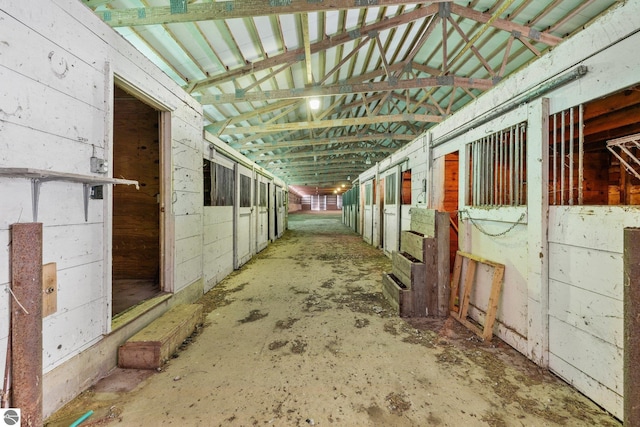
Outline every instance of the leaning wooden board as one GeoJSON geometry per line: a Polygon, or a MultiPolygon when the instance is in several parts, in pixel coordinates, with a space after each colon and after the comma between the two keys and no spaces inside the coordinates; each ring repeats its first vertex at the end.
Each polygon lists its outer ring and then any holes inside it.
{"type": "Polygon", "coordinates": [[[498,302],[500,295],[505,265],[487,260],[475,255],[457,251],[454,267],[454,273],[451,285],[450,302],[450,313],[453,318],[457,320],[475,333],[484,340],[490,340],[493,334],[493,327],[496,316],[498,302]],[[476,268],[478,262],[487,265],[494,269],[491,286],[491,289],[485,316],[485,323],[482,329],[474,323],[467,319],[467,315],[470,297],[474,284],[476,268]],[[459,292],[462,267],[464,260],[468,260],[463,285],[462,296],[459,292]],[[460,302],[456,305],[456,300],[460,302]]]}

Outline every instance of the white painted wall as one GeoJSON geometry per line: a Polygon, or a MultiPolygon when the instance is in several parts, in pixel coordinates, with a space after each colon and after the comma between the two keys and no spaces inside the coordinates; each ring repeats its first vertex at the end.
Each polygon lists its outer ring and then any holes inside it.
{"type": "Polygon", "coordinates": [[[209,290],[229,274],[233,271],[234,260],[233,257],[233,206],[216,207],[212,206],[204,208],[203,245],[204,243],[203,264],[203,272],[204,276],[205,292],[209,290]]]}
{"type": "MultiPolygon", "coordinates": [[[[2,86],[0,97],[0,168],[26,167],[68,173],[90,175],[89,159],[93,154],[111,161],[113,77],[147,97],[146,101],[161,110],[171,111],[169,122],[162,129],[171,135],[165,152],[167,196],[164,206],[166,221],[167,289],[174,292],[172,299],[116,331],[111,331],[110,288],[110,188],[105,188],[105,200],[89,200],[88,222],[84,220],[82,184],[61,182],[42,183],[38,220],[43,223],[43,262],[57,262],[58,276],[58,311],[43,320],[44,413],[46,417],[114,367],[117,346],[175,303],[192,301],[233,270],[231,231],[232,208],[203,208],[202,161],[209,145],[203,145],[202,106],[77,0],[26,0],[18,2],[3,2],[0,8],[0,79],[2,86]]],[[[20,178],[0,178],[0,353],[0,373],[4,371],[6,346],[8,341],[10,224],[32,221],[30,180],[20,178]]]]}
{"type": "Polygon", "coordinates": [[[637,227],[640,222],[640,211],[636,208],[612,206],[555,206],[550,208],[549,229],[549,335],[549,362],[551,369],[586,394],[590,396],[617,416],[622,418],[623,370],[623,228],[628,227],[637,227]]]}
{"type": "MultiPolygon", "coordinates": [[[[460,150],[460,210],[465,210],[486,231],[497,234],[519,222],[509,233],[498,238],[485,235],[468,220],[460,222],[460,246],[464,250],[506,265],[504,283],[494,333],[537,363],[549,367],[589,397],[622,419],[622,229],[627,226],[640,226],[640,210],[637,206],[619,207],[549,207],[546,198],[546,144],[548,115],[606,95],[640,82],[640,57],[631,54],[640,44],[640,0],[622,2],[598,21],[557,47],[524,70],[505,80],[488,92],[404,148],[404,152],[419,152],[428,136],[436,145],[444,137],[470,122],[507,104],[515,97],[571,70],[579,65],[587,65],[588,75],[547,94],[548,102],[538,99],[484,125],[475,126],[460,136],[433,148],[431,165],[428,152],[415,158],[416,163],[425,162],[429,204],[436,207],[442,199],[443,159],[446,154],[460,150]],[[474,210],[464,205],[464,193],[467,187],[465,145],[486,134],[524,120],[528,121],[528,155],[527,160],[528,206],[474,210]]],[[[488,274],[480,275],[477,292],[472,296],[472,305],[486,300],[488,274]]],[[[380,164],[388,164],[400,157],[395,153],[380,164]]],[[[361,180],[377,170],[372,168],[360,175],[361,180]]],[[[473,309],[470,314],[481,320],[481,312],[473,309]]]]}

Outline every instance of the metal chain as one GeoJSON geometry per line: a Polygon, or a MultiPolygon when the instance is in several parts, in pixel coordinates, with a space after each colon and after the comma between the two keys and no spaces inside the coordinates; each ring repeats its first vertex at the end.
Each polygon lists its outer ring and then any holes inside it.
{"type": "Polygon", "coordinates": [[[524,219],[525,213],[523,212],[515,223],[514,223],[508,228],[502,232],[498,233],[490,233],[483,229],[480,225],[475,222],[474,218],[472,218],[467,210],[460,210],[459,213],[466,214],[467,217],[471,222],[476,229],[482,233],[490,237],[500,237],[505,235],[514,229],[517,225],[522,224],[522,220],[524,219]]]}

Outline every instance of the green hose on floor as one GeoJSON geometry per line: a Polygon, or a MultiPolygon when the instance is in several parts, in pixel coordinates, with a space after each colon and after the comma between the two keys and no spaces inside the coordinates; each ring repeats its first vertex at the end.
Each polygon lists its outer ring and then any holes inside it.
{"type": "Polygon", "coordinates": [[[92,410],[90,410],[70,425],[69,427],[76,427],[78,426],[84,421],[92,415],[94,411],[92,410]]]}

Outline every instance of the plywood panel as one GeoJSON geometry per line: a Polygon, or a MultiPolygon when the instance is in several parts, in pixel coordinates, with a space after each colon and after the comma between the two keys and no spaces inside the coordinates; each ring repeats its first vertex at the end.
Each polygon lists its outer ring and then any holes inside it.
{"type": "Polygon", "coordinates": [[[113,191],[113,279],[157,279],[160,269],[159,214],[158,195],[160,190],[159,149],[159,112],[135,99],[117,87],[114,96],[116,100],[114,108],[114,159],[113,172],[114,176],[130,176],[139,181],[140,190],[117,185],[113,191]]]}

